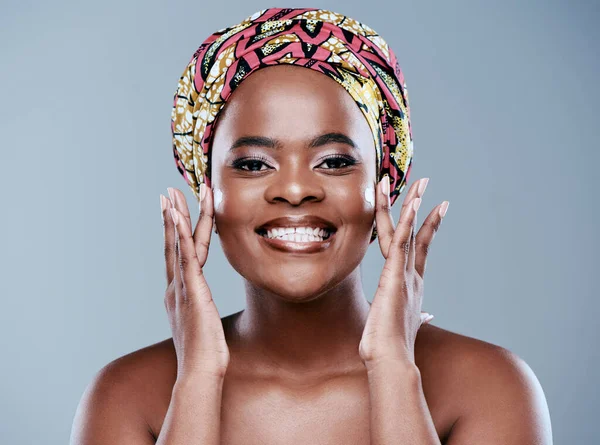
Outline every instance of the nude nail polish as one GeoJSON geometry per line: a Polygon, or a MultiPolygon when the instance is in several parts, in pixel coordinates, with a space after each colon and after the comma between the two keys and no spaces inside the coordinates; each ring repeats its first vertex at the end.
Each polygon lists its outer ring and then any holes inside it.
{"type": "Polygon", "coordinates": [[[441,206],[439,210],[439,214],[442,219],[445,215],[447,211],[449,204],[449,202],[448,201],[444,201],[441,206]]]}
{"type": "Polygon", "coordinates": [[[424,193],[429,181],[429,178],[423,178],[419,181],[418,190],[418,196],[422,197],[424,193]]]}

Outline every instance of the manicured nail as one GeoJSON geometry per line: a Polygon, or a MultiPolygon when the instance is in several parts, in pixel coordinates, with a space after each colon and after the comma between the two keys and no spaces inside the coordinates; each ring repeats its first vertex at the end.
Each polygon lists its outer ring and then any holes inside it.
{"type": "Polygon", "coordinates": [[[422,199],[420,198],[415,198],[413,201],[413,208],[416,212],[418,210],[421,204],[422,199]]]}
{"type": "Polygon", "coordinates": [[[175,198],[175,193],[173,188],[169,187],[167,188],[169,196],[169,197],[171,201],[173,207],[174,207],[176,203],[175,198]]]}
{"type": "Polygon", "coordinates": [[[424,193],[429,181],[429,178],[423,178],[419,181],[418,190],[418,196],[422,197],[424,193]]]}
{"type": "Polygon", "coordinates": [[[206,194],[206,184],[204,183],[203,182],[200,186],[200,200],[201,202],[204,198],[206,194]]]}
{"type": "Polygon", "coordinates": [[[176,226],[178,223],[178,217],[177,212],[175,208],[171,208],[169,209],[173,220],[176,226]]]}
{"type": "Polygon", "coordinates": [[[390,191],[390,187],[389,178],[388,176],[384,176],[382,179],[383,182],[382,187],[382,191],[384,194],[385,195],[389,195],[390,191]]]}
{"type": "Polygon", "coordinates": [[[439,214],[442,219],[445,215],[447,211],[449,204],[449,202],[448,201],[444,201],[441,206],[439,210],[439,214]]]}
{"type": "Polygon", "coordinates": [[[430,321],[435,317],[433,316],[435,315],[431,314],[425,318],[424,323],[428,323],[430,321]]]}
{"type": "Polygon", "coordinates": [[[162,194],[158,195],[160,196],[161,214],[162,216],[162,214],[167,207],[166,199],[162,194]]]}

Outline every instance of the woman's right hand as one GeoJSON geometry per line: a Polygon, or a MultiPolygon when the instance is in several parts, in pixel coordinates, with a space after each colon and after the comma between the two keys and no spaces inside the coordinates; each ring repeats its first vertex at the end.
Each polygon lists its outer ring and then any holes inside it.
{"type": "Polygon", "coordinates": [[[222,322],[202,269],[207,259],[213,223],[214,210],[212,190],[202,183],[200,193],[205,195],[200,204],[200,216],[193,234],[191,221],[185,197],[181,191],[173,188],[168,188],[170,200],[160,194],[164,234],[164,249],[166,264],[167,289],[164,300],[172,332],[177,358],[177,379],[206,376],[223,378],[229,363],[229,351],[225,338],[222,322]]]}

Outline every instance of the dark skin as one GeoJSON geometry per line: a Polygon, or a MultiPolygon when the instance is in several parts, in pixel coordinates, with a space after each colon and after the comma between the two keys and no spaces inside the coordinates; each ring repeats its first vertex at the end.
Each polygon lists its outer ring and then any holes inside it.
{"type": "MultiPolygon", "coordinates": [[[[371,311],[371,324],[383,323],[381,314],[376,322],[360,279],[359,266],[367,250],[374,222],[382,229],[382,253],[386,259],[394,231],[377,187],[373,137],[366,121],[349,94],[330,78],[305,68],[276,66],[254,72],[235,90],[219,118],[212,149],[212,186],[202,203],[203,213],[193,235],[183,193],[170,188],[171,203],[178,210],[180,234],[198,254],[201,268],[206,258],[213,217],[226,257],[246,283],[246,309],[219,320],[213,304],[211,316],[197,324],[213,326],[218,335],[203,340],[203,347],[215,351],[209,366],[187,351],[184,359],[182,335],[169,311],[174,337],[114,360],[102,373],[98,387],[108,391],[121,408],[111,427],[125,424],[147,436],[149,444],[159,435],[176,381],[182,376],[207,372],[221,373],[224,379],[221,418],[221,444],[276,443],[371,444],[370,394],[373,390],[364,360],[366,355],[380,353],[381,349],[361,343],[371,311]],[[339,227],[332,247],[317,254],[298,255],[270,250],[261,245],[254,228],[274,217],[307,214],[321,214],[339,227]],[[312,138],[327,133],[345,134],[356,143],[356,149],[338,141],[307,149],[312,138]],[[228,151],[232,144],[242,136],[263,136],[277,141],[276,148],[253,143],[228,151]],[[376,209],[363,198],[365,187],[376,187],[376,209]],[[352,156],[352,165],[339,160],[323,159],[335,155],[352,156]],[[222,192],[222,201],[213,205],[216,189],[222,192]],[[259,156],[264,159],[243,160],[247,156],[259,156]]],[[[403,410],[397,418],[427,419],[433,426],[434,443],[461,444],[551,444],[549,419],[543,393],[533,373],[521,359],[501,347],[451,332],[419,320],[419,307],[401,320],[413,320],[416,339],[407,334],[387,354],[399,352],[418,367],[427,412],[403,410]]],[[[416,242],[430,243],[440,223],[437,206],[430,212],[420,232],[415,224],[412,240],[412,264],[423,275],[425,258],[416,253],[416,242]]],[[[413,216],[407,205],[418,195],[415,181],[408,190],[398,227],[413,216]]],[[[167,209],[163,210],[167,252],[171,252],[169,230],[175,230],[167,209]]],[[[167,280],[177,282],[174,258],[167,257],[167,280]]]]}
{"type": "Polygon", "coordinates": [[[215,219],[224,253],[235,270],[246,279],[246,308],[236,320],[235,328],[240,337],[239,344],[232,345],[267,373],[307,379],[322,379],[345,368],[358,369],[362,364],[356,350],[370,309],[361,285],[359,265],[367,250],[374,221],[374,209],[361,198],[367,185],[375,185],[375,152],[372,134],[365,119],[350,96],[331,79],[307,69],[280,66],[256,72],[242,83],[232,96],[218,125],[213,146],[213,187],[223,191],[223,203],[215,211],[215,219]],[[338,228],[336,244],[322,253],[309,255],[295,255],[265,250],[254,231],[255,226],[282,215],[302,215],[307,213],[319,215],[334,222],[338,228]],[[246,135],[268,136],[281,142],[280,149],[253,145],[239,147],[233,152],[227,152],[235,140],[246,135]],[[306,145],[315,137],[329,133],[342,133],[356,142],[357,150],[343,143],[334,142],[307,150],[306,145]],[[249,156],[265,156],[265,161],[254,161],[242,167],[259,171],[241,171],[230,166],[232,161],[249,156]],[[353,156],[355,165],[339,159],[322,159],[334,155],[353,156]]]}

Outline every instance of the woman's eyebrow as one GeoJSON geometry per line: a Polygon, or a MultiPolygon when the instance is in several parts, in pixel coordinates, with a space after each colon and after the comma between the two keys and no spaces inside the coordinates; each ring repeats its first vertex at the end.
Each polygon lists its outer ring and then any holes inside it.
{"type": "MultiPolygon", "coordinates": [[[[280,149],[283,145],[280,140],[273,138],[261,136],[243,136],[235,140],[228,151],[232,151],[243,146],[261,146],[276,149],[280,149]]],[[[331,132],[316,137],[308,143],[307,148],[313,148],[325,145],[329,143],[340,143],[348,145],[354,149],[358,149],[356,143],[349,137],[342,133],[331,132]]]]}

